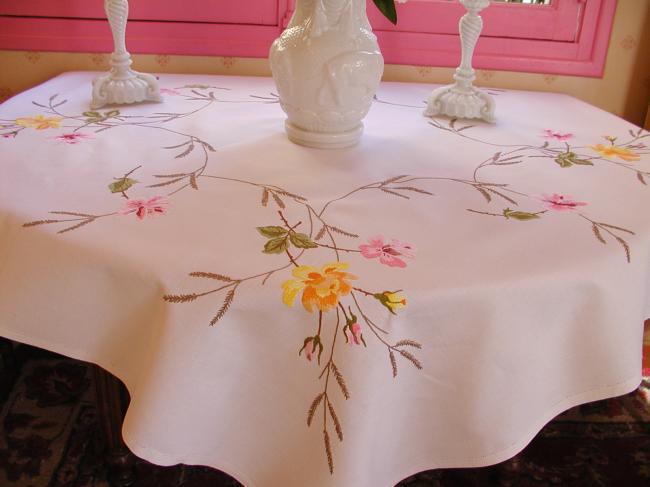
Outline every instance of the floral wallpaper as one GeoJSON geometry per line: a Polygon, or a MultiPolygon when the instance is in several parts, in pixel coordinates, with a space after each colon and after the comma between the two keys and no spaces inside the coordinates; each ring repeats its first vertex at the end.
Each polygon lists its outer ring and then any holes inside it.
{"type": "MultiPolygon", "coordinates": [[[[650,56],[650,30],[643,30],[650,22],[650,3],[636,0],[619,0],[617,8],[604,76],[597,78],[484,70],[478,72],[477,84],[490,87],[567,93],[642,126],[647,117],[650,100],[650,64],[646,63],[650,56]]],[[[105,70],[108,66],[108,53],[73,53],[17,51],[0,51],[0,101],[65,71],[84,70],[105,70]]],[[[160,55],[134,55],[134,68],[147,72],[248,75],[269,76],[270,70],[266,59],[198,56],[160,55]]],[[[439,83],[449,83],[454,69],[426,66],[386,65],[384,80],[439,83]]]]}

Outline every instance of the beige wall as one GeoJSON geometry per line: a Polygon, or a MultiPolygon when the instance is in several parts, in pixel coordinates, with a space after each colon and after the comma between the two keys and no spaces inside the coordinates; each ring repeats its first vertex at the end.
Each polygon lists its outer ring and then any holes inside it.
{"type": "MultiPolygon", "coordinates": [[[[638,125],[643,125],[650,100],[650,0],[618,0],[618,4],[605,72],[603,78],[591,78],[483,70],[479,71],[477,84],[496,87],[568,93],[620,116],[638,125]]],[[[106,70],[108,65],[108,54],[101,54],[5,51],[0,51],[0,100],[26,89],[62,72],[74,70],[106,70]]],[[[264,75],[270,75],[267,59],[256,59],[197,56],[134,55],[134,65],[137,69],[148,72],[264,75]]],[[[450,82],[453,70],[448,68],[388,65],[385,71],[384,80],[442,83],[450,82]]]]}

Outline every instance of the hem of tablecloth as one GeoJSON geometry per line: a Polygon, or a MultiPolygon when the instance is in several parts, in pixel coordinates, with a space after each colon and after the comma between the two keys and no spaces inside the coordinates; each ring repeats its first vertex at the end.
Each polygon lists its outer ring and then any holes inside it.
{"type": "Polygon", "coordinates": [[[633,377],[613,384],[596,388],[566,397],[552,406],[548,413],[535,423],[521,439],[502,450],[492,453],[472,458],[454,459],[445,459],[437,461],[436,464],[424,462],[414,465],[398,476],[391,480],[390,485],[395,485],[408,477],[427,470],[447,468],[477,468],[495,465],[510,459],[519,453],[537,436],[544,426],[560,414],[574,407],[595,401],[607,399],[627,394],[637,389],[643,378],[640,372],[633,377]]]}
{"type": "MultiPolygon", "coordinates": [[[[642,381],[641,370],[634,377],[615,383],[568,396],[556,403],[520,440],[497,452],[473,458],[439,460],[435,462],[422,462],[406,468],[386,485],[395,485],[405,478],[423,471],[444,468],[479,468],[497,464],[512,458],[520,452],[534,439],[544,426],[561,413],[578,405],[619,396],[634,391],[642,381]]],[[[188,465],[205,466],[218,469],[234,478],[246,487],[259,487],[238,468],[234,468],[231,464],[219,462],[194,463],[180,455],[166,453],[150,447],[142,445],[132,439],[122,424],[122,434],[125,443],[136,456],[157,465],[169,466],[181,463],[188,465]]],[[[125,381],[114,371],[120,368],[113,363],[101,361],[92,358],[85,352],[69,348],[65,345],[48,343],[1,328],[0,335],[13,340],[98,365],[111,373],[124,383],[133,399],[133,392],[125,381]]]]}
{"type": "MultiPolygon", "coordinates": [[[[160,466],[170,466],[180,464],[199,466],[206,466],[217,469],[229,475],[246,487],[258,487],[255,483],[239,469],[223,462],[195,463],[188,461],[181,456],[165,453],[150,447],[141,445],[131,438],[124,426],[124,421],[121,426],[123,441],[133,454],[142,459],[160,466]]],[[[124,384],[128,391],[132,402],[134,397],[134,392],[126,381],[115,371],[120,369],[114,362],[100,360],[93,358],[86,352],[73,349],[61,344],[54,344],[8,330],[0,328],[0,336],[4,337],[17,342],[40,348],[75,359],[84,361],[101,367],[116,377],[124,384]]],[[[125,417],[128,413],[128,406],[125,417]]]]}

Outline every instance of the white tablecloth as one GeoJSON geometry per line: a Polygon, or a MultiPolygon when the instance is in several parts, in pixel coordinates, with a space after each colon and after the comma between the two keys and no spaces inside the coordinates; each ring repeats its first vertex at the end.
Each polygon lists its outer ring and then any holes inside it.
{"type": "Polygon", "coordinates": [[[285,138],[282,114],[271,79],[162,75],[164,103],[89,110],[91,74],[69,72],[0,105],[0,335],[101,364],[125,382],[133,398],[124,424],[125,441],[137,455],[158,464],[205,464],[228,472],[248,487],[391,486],[412,473],[432,468],[482,466],[505,460],[523,448],[549,419],[573,405],[632,391],[640,381],[643,319],[649,317],[650,159],[648,132],[565,95],[494,90],[498,111],[497,125],[424,118],[421,114],[430,85],[383,83],[359,147],[325,152],[296,146],[285,138]]]}

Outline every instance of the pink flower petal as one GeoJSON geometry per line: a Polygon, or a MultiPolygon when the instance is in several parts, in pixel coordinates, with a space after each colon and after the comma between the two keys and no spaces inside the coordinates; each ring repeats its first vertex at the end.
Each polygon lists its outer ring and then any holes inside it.
{"type": "Polygon", "coordinates": [[[395,267],[402,268],[406,267],[406,263],[402,260],[394,256],[387,254],[383,253],[380,257],[380,262],[391,267],[395,267]]]}

